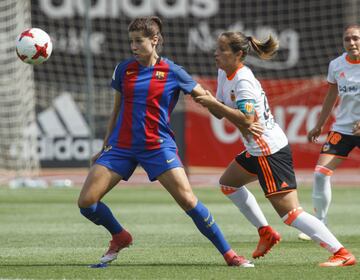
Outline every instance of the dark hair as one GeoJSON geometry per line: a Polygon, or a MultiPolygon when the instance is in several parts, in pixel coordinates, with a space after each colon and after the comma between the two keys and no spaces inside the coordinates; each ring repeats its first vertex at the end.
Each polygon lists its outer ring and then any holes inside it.
{"type": "Polygon", "coordinates": [[[159,52],[161,51],[163,42],[162,29],[162,22],[160,18],[155,16],[148,16],[146,17],[140,17],[136,18],[129,24],[128,28],[128,32],[139,31],[143,32],[143,35],[148,38],[150,38],[156,35],[159,37],[158,44],[155,49],[159,52]]]}
{"type": "Polygon", "coordinates": [[[229,45],[233,52],[235,53],[241,50],[243,53],[243,60],[247,55],[252,48],[261,59],[270,59],[275,53],[278,48],[278,41],[276,40],[270,35],[268,39],[264,43],[255,38],[251,36],[246,36],[240,32],[232,32],[224,32],[219,36],[224,36],[228,39],[229,45]]]}

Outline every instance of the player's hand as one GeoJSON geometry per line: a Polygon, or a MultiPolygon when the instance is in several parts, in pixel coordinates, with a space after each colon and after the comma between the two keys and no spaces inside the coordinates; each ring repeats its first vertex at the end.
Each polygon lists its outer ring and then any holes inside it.
{"type": "Polygon", "coordinates": [[[314,128],[308,132],[307,137],[308,141],[311,142],[316,143],[318,141],[318,137],[319,137],[322,131],[322,128],[316,127],[314,128]]]}
{"type": "Polygon", "coordinates": [[[263,134],[264,130],[263,126],[258,122],[252,122],[249,127],[239,126],[238,128],[243,136],[249,141],[250,141],[252,137],[259,137],[263,134]]]}
{"type": "Polygon", "coordinates": [[[358,121],[354,124],[353,129],[352,131],[355,136],[360,136],[360,121],[358,121]]]}
{"type": "Polygon", "coordinates": [[[216,98],[212,95],[210,91],[206,90],[205,91],[206,94],[199,96],[195,97],[194,100],[198,103],[205,107],[206,108],[210,109],[211,108],[218,102],[216,98]]]}
{"type": "Polygon", "coordinates": [[[254,135],[255,137],[259,137],[263,134],[264,130],[263,125],[262,127],[261,123],[258,122],[254,122],[250,124],[250,126],[246,129],[248,130],[250,134],[254,135]]]}

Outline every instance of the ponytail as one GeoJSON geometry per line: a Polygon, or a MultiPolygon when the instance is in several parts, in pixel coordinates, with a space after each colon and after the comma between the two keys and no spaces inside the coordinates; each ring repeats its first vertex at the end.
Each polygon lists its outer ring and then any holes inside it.
{"type": "Polygon", "coordinates": [[[233,52],[236,53],[239,51],[242,51],[242,59],[243,61],[248,54],[252,48],[258,56],[262,59],[268,59],[272,58],[278,48],[278,41],[271,36],[264,42],[262,42],[251,36],[246,36],[240,32],[235,32],[227,31],[229,32],[224,32],[219,36],[224,36],[228,39],[228,43],[233,52]]]}
{"type": "Polygon", "coordinates": [[[268,39],[264,42],[262,42],[251,36],[247,38],[251,47],[260,58],[266,60],[271,59],[277,50],[278,48],[278,41],[276,40],[270,35],[268,39]]]}

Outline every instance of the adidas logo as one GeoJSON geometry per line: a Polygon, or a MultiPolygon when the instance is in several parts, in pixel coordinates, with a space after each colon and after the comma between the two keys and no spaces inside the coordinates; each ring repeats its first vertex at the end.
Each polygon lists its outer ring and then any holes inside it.
{"type": "MultiPolygon", "coordinates": [[[[65,92],[54,99],[51,107],[37,114],[37,123],[29,127],[25,134],[28,135],[36,135],[37,139],[36,156],[42,161],[88,161],[91,152],[90,145],[91,144],[93,152],[101,149],[102,145],[102,139],[95,139],[89,144],[90,129],[88,125],[72,97],[70,94],[65,92]]],[[[25,152],[26,147],[22,148],[25,152]]]]}
{"type": "Polygon", "coordinates": [[[52,138],[59,137],[66,137],[70,135],[74,137],[90,137],[90,132],[89,127],[76,105],[76,104],[69,93],[64,93],[53,100],[53,106],[38,114],[38,122],[41,128],[37,127],[37,132],[42,131],[43,132],[41,136],[52,138]]]}

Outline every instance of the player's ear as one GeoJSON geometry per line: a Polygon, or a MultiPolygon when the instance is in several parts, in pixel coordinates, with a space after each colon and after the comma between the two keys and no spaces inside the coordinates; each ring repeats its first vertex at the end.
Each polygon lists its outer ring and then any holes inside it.
{"type": "Polygon", "coordinates": [[[153,37],[152,35],[151,41],[154,46],[158,45],[159,39],[158,35],[154,35],[153,37]]]}
{"type": "Polygon", "coordinates": [[[238,57],[241,61],[243,56],[243,51],[241,50],[240,50],[236,53],[236,57],[238,57]]]}

